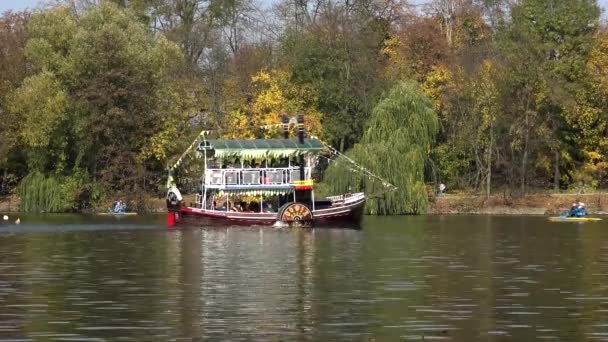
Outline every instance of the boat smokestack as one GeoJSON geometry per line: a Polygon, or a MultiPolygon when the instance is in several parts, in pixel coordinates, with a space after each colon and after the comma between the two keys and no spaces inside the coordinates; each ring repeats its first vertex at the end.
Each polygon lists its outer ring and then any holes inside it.
{"type": "Polygon", "coordinates": [[[299,143],[302,144],[304,143],[304,118],[303,114],[298,114],[297,119],[298,133],[299,143]]]}
{"type": "MultiPolygon", "coordinates": [[[[298,138],[300,144],[304,144],[304,118],[303,114],[298,114],[297,118],[297,122],[298,138]]],[[[305,180],[305,170],[304,159],[304,155],[300,155],[299,157],[300,171],[300,180],[305,180]]]]}
{"type": "Polygon", "coordinates": [[[300,180],[303,181],[305,180],[305,164],[304,155],[300,155],[299,158],[299,166],[300,176],[300,180]]]}
{"type": "Polygon", "coordinates": [[[287,115],[283,115],[282,119],[282,123],[283,129],[284,139],[288,139],[289,137],[289,117],[288,119],[287,115]]]}

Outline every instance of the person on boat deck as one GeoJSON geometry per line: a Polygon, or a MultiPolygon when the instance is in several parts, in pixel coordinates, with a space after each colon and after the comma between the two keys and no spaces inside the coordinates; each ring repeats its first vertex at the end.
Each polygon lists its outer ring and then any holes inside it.
{"type": "Polygon", "coordinates": [[[255,202],[250,202],[248,206],[248,211],[251,212],[259,212],[259,204],[255,202]]]}
{"type": "Polygon", "coordinates": [[[268,203],[266,206],[265,210],[263,211],[266,212],[270,213],[275,212],[275,211],[272,206],[272,204],[268,203]]]}

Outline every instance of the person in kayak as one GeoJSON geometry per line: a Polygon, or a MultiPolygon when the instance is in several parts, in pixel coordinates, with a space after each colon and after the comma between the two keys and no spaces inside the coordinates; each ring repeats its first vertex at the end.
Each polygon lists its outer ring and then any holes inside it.
{"type": "Polygon", "coordinates": [[[573,204],[570,210],[566,216],[569,217],[583,217],[586,215],[585,204],[579,200],[577,199],[573,204]]]}
{"type": "Polygon", "coordinates": [[[114,202],[113,206],[111,210],[114,213],[124,213],[126,208],[126,206],[122,200],[117,200],[119,201],[114,202]]]}

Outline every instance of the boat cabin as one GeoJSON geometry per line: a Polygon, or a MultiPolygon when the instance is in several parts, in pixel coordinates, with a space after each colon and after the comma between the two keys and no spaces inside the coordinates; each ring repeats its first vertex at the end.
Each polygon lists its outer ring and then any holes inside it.
{"type": "Polygon", "coordinates": [[[324,145],[316,139],[259,139],[255,140],[203,140],[196,149],[204,160],[204,172],[201,184],[201,190],[192,206],[203,210],[251,212],[276,212],[278,208],[287,203],[299,202],[308,205],[314,210],[313,170],[316,163],[316,154],[324,150],[324,145]]]}

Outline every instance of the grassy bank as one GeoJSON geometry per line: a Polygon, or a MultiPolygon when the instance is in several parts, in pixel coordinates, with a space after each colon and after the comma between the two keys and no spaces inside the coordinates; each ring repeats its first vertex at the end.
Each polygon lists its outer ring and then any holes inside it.
{"type": "Polygon", "coordinates": [[[17,212],[19,211],[19,205],[20,201],[18,196],[16,195],[9,195],[5,196],[0,196],[0,213],[4,213],[17,212]]]}
{"type": "MultiPolygon", "coordinates": [[[[154,213],[166,211],[166,206],[165,199],[152,195],[145,195],[142,203],[141,199],[132,199],[126,198],[128,208],[135,208],[140,207],[144,209],[138,211],[154,213]]],[[[4,213],[19,212],[20,210],[19,206],[20,202],[19,196],[15,195],[10,195],[6,196],[0,196],[0,213],[4,213]]],[[[85,212],[107,212],[112,205],[113,200],[106,200],[85,212]]],[[[123,199],[126,197],[116,195],[115,199],[123,199]]]]}
{"type": "Polygon", "coordinates": [[[467,194],[449,194],[431,199],[430,214],[489,214],[512,215],[557,215],[563,213],[569,209],[573,201],[578,199],[586,204],[588,213],[592,215],[601,215],[608,214],[608,193],[599,193],[572,194],[556,193],[534,193],[516,197],[503,194],[492,195],[488,199],[485,195],[467,194]]]}
{"type": "MultiPolygon", "coordinates": [[[[470,193],[446,194],[441,197],[430,198],[429,214],[487,214],[510,215],[555,215],[560,214],[568,210],[573,201],[578,199],[586,203],[588,213],[592,215],[608,215],[608,193],[599,193],[574,194],[552,193],[535,193],[516,197],[500,194],[493,195],[488,198],[484,195],[479,195],[470,193]]],[[[164,199],[157,196],[146,196],[144,200],[144,212],[166,212],[166,204],[164,199]]],[[[15,195],[0,197],[0,213],[19,212],[19,197],[15,195]]],[[[91,211],[95,212],[105,212],[111,205],[111,201],[101,204],[91,211]]],[[[188,203],[194,200],[193,195],[192,198],[185,196],[188,203]]]]}

